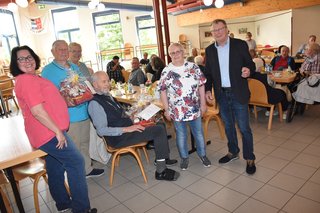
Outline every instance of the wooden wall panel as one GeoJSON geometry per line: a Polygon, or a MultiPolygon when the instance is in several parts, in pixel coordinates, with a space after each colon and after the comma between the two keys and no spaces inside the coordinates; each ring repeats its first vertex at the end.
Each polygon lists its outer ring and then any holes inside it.
{"type": "Polygon", "coordinates": [[[267,13],[275,12],[284,10],[293,9],[312,6],[316,5],[320,5],[320,0],[247,0],[243,7],[238,3],[231,4],[227,5],[220,9],[213,8],[205,10],[201,13],[199,11],[183,14],[177,16],[177,22],[179,26],[187,26],[206,23],[210,22],[217,18],[226,19],[237,18],[256,15],[267,13]]]}

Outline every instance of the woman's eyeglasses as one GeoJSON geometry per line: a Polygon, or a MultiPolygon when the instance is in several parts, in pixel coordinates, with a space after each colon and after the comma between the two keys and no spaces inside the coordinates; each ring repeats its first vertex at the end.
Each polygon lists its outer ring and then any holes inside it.
{"type": "Polygon", "coordinates": [[[20,57],[16,60],[20,63],[24,63],[33,61],[35,59],[30,55],[26,57],[20,57]]]}
{"type": "Polygon", "coordinates": [[[183,50],[178,50],[180,51],[170,52],[169,55],[172,56],[179,55],[182,51],[183,50]]]}

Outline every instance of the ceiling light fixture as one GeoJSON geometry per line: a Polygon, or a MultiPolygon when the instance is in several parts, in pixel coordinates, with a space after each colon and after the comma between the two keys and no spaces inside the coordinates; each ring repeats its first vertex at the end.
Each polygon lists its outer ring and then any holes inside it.
{"type": "Polygon", "coordinates": [[[103,3],[99,3],[97,6],[98,11],[102,11],[105,10],[105,5],[103,3]]]}
{"type": "Polygon", "coordinates": [[[7,7],[10,11],[14,12],[18,10],[18,8],[17,4],[16,4],[12,2],[10,2],[7,6],[7,7]]]}
{"type": "Polygon", "coordinates": [[[105,5],[104,4],[99,1],[101,0],[91,0],[88,4],[89,9],[90,9],[92,10],[97,8],[99,12],[100,11],[103,11],[105,9],[105,5]]]}
{"type": "Polygon", "coordinates": [[[213,0],[203,0],[204,5],[207,6],[211,6],[213,2],[213,0]]]}
{"type": "Polygon", "coordinates": [[[224,1],[222,0],[215,0],[215,7],[218,8],[222,8],[224,5],[224,1]]]}

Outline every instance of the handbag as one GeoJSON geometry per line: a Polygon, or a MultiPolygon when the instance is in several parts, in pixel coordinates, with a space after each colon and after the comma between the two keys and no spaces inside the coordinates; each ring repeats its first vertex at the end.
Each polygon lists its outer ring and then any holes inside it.
{"type": "Polygon", "coordinates": [[[318,87],[320,83],[320,75],[315,74],[310,76],[306,79],[307,81],[308,86],[313,87],[318,87]]]}

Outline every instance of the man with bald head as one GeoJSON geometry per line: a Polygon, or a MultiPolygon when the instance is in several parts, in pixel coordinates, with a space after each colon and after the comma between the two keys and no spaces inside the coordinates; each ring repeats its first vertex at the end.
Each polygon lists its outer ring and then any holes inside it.
{"type": "Polygon", "coordinates": [[[114,148],[120,148],[140,143],[144,141],[148,141],[152,140],[154,141],[156,160],[156,167],[155,178],[158,180],[175,181],[179,177],[179,173],[166,167],[166,159],[169,159],[169,148],[165,126],[163,124],[159,123],[153,126],[145,127],[138,124],[134,124],[121,106],[110,94],[110,80],[107,74],[102,71],[92,74],[92,84],[97,93],[94,96],[93,100],[89,102],[88,112],[97,131],[98,135],[107,139],[109,145],[114,148]]]}
{"type": "MultiPolygon", "coordinates": [[[[70,118],[70,124],[69,128],[68,133],[76,145],[83,156],[85,160],[86,177],[96,177],[100,176],[104,174],[104,169],[94,169],[91,165],[91,160],[89,154],[90,128],[90,122],[87,110],[88,104],[87,102],[74,107],[68,107],[68,110],[70,118]]],[[[65,40],[57,40],[53,43],[51,51],[55,59],[49,64],[44,67],[42,73],[42,77],[50,80],[59,90],[61,82],[67,78],[70,71],[76,72],[79,76],[83,76],[79,70],[78,66],[68,61],[69,56],[69,52],[68,45],[65,40]]]]}

